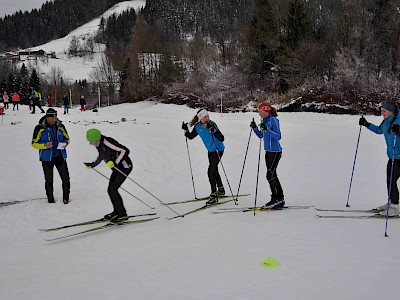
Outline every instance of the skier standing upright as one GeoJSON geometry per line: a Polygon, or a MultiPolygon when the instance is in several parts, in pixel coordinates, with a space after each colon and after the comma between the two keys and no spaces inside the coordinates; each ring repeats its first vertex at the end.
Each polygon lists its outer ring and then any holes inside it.
{"type": "Polygon", "coordinates": [[[209,166],[208,169],[208,177],[211,189],[210,199],[206,203],[210,205],[218,203],[218,197],[225,195],[225,191],[218,169],[218,165],[223,155],[225,147],[224,144],[224,137],[216,123],[210,120],[208,111],[204,109],[200,109],[190,122],[190,126],[194,126],[193,131],[189,133],[189,129],[186,123],[182,123],[182,128],[185,132],[185,136],[191,140],[199,135],[208,151],[209,166]]]}
{"type": "Polygon", "coordinates": [[[18,112],[18,109],[19,111],[18,106],[20,102],[20,97],[18,93],[16,92],[14,92],[12,96],[13,109],[14,111],[16,106],[18,112]]]}
{"type": "Polygon", "coordinates": [[[259,129],[253,120],[250,125],[254,132],[260,139],[264,139],[265,160],[267,169],[267,173],[266,178],[269,183],[271,192],[271,198],[269,202],[262,207],[267,209],[283,207],[285,203],[284,198],[283,190],[277,175],[277,167],[282,155],[282,148],[279,142],[281,138],[280,126],[276,109],[270,105],[261,103],[258,107],[258,112],[262,119],[259,129]]]}
{"type": "Polygon", "coordinates": [[[86,103],[84,95],[81,95],[80,99],[80,103],[81,107],[80,109],[81,111],[85,111],[85,107],[86,103]]]}
{"type": "Polygon", "coordinates": [[[66,92],[65,94],[64,92],[63,101],[64,114],[68,114],[68,109],[70,104],[70,100],[66,92]]]}
{"type": "Polygon", "coordinates": [[[113,138],[104,136],[98,129],[89,129],[86,134],[87,141],[96,148],[99,154],[97,158],[94,162],[83,163],[90,169],[95,167],[103,161],[105,162],[108,167],[112,169],[112,173],[109,182],[108,189],[108,193],[113,206],[113,211],[110,213],[105,215],[104,218],[113,222],[122,222],[128,218],[121,195],[119,194],[118,190],[131,172],[133,167],[131,159],[129,157],[130,152],[128,148],[120,144],[115,140],[113,138]]]}
{"type": "Polygon", "coordinates": [[[3,98],[5,109],[8,109],[9,107],[9,97],[6,91],[4,91],[3,96],[3,98]]]}
{"type": "MultiPolygon", "coordinates": [[[[380,109],[383,120],[379,126],[370,123],[362,116],[359,120],[359,125],[364,126],[374,133],[384,135],[387,147],[387,155],[389,159],[387,163],[386,179],[387,183],[388,195],[390,195],[390,204],[388,214],[391,217],[399,216],[399,191],[397,186],[397,182],[400,177],[400,141],[396,140],[395,144],[395,135],[397,135],[396,139],[399,139],[400,129],[400,120],[398,114],[399,110],[397,104],[394,102],[383,102],[380,109]],[[392,170],[392,162],[393,164],[393,173],[392,170]],[[391,186],[391,190],[389,190],[390,184],[391,186]]],[[[376,208],[379,213],[386,216],[387,208],[387,203],[376,208]]]]}

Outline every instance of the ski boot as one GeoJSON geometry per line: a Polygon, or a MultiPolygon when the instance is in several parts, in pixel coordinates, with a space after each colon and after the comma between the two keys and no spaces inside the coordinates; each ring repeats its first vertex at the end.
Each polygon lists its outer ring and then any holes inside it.
{"type": "Polygon", "coordinates": [[[224,187],[218,187],[218,188],[217,192],[218,196],[224,196],[225,195],[225,191],[224,187]]]}
{"type": "Polygon", "coordinates": [[[121,214],[116,216],[116,217],[111,219],[110,221],[113,223],[120,223],[124,221],[128,220],[128,217],[126,213],[125,214],[121,214]]]}
{"type": "Polygon", "coordinates": [[[117,217],[118,217],[118,213],[114,211],[110,213],[103,216],[105,217],[102,217],[106,220],[111,220],[117,217]]]}
{"type": "Polygon", "coordinates": [[[277,209],[281,208],[285,205],[285,201],[282,199],[279,200],[275,199],[271,199],[271,201],[270,201],[260,208],[263,209],[277,209]]]}
{"type": "Polygon", "coordinates": [[[209,197],[209,199],[206,203],[206,205],[214,205],[218,203],[218,192],[212,192],[209,197]]]}

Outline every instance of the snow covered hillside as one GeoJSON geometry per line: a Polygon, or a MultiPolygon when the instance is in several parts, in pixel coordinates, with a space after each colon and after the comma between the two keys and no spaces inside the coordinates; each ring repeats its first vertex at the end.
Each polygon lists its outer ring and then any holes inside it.
{"type": "MultiPolygon", "coordinates": [[[[2,269],[0,276],[0,299],[230,299],[362,299],[399,299],[397,284],[400,265],[400,220],[389,220],[388,237],[384,237],[385,220],[318,219],[314,208],[251,213],[232,213],[214,214],[221,207],[236,207],[232,202],[173,220],[166,220],[175,214],[130,181],[123,183],[124,188],[156,209],[152,210],[121,191],[128,214],[156,212],[160,218],[151,222],[111,228],[53,242],[44,240],[98,226],[90,225],[43,233],[40,229],[96,219],[111,211],[111,204],[107,194],[107,181],[94,171],[86,169],[82,163],[96,159],[97,151],[84,139],[88,128],[97,128],[129,148],[134,167],[131,177],[166,203],[194,198],[186,146],[181,126],[182,121],[189,121],[197,111],[181,106],[142,102],[104,108],[98,114],[71,109],[69,115],[58,114],[72,137],[68,151],[68,162],[71,179],[71,204],[63,205],[60,178],[55,171],[55,204],[49,204],[44,200],[34,200],[7,206],[0,206],[0,262],[2,269]],[[269,256],[280,264],[275,268],[266,269],[261,264],[269,256]],[[118,122],[123,116],[128,122],[118,122]]],[[[311,205],[323,208],[345,209],[348,189],[359,128],[357,116],[330,115],[307,113],[280,113],[283,153],[278,172],[284,190],[287,205],[311,205]]],[[[42,115],[32,115],[24,107],[19,111],[7,111],[0,129],[0,179],[1,185],[0,202],[45,197],[43,174],[37,151],[30,146],[33,129],[42,115]]],[[[385,182],[386,152],[383,138],[363,129],[361,137],[350,202],[352,209],[373,208],[386,202],[385,182]]],[[[259,119],[257,113],[225,114],[211,113],[211,119],[215,121],[225,136],[226,150],[222,160],[232,189],[236,194],[250,130],[251,118],[259,119]]],[[[252,194],[239,199],[239,206],[254,206],[259,140],[252,134],[240,192],[252,194]]],[[[189,143],[197,195],[205,196],[210,193],[207,175],[207,152],[198,137],[189,143]]],[[[265,174],[265,164],[262,156],[257,204],[262,206],[270,196],[265,174]]],[[[183,213],[202,205],[202,202],[170,206],[178,212],[183,213]]],[[[96,169],[108,176],[111,171],[102,163],[96,169]]],[[[381,118],[369,116],[368,121],[380,124],[381,118]]],[[[228,185],[220,167],[226,190],[228,185]]]]}
{"type": "MultiPolygon", "coordinates": [[[[140,0],[133,1],[129,1],[121,2],[117,4],[102,15],[83,25],[62,38],[49,42],[45,44],[30,48],[32,50],[38,50],[42,49],[48,53],[55,52],[57,58],[50,58],[46,61],[34,60],[36,61],[25,61],[25,64],[29,64],[38,69],[40,74],[46,74],[50,71],[52,67],[60,68],[65,78],[74,80],[85,79],[89,79],[89,75],[93,69],[98,67],[98,63],[105,48],[103,44],[95,44],[95,52],[92,58],[84,57],[68,57],[68,48],[73,37],[76,37],[81,44],[89,37],[94,36],[99,27],[101,18],[106,19],[113,14],[119,14],[124,11],[129,9],[134,8],[136,11],[145,6],[146,1],[140,0]]],[[[19,64],[22,65],[23,61],[19,64]]]]}

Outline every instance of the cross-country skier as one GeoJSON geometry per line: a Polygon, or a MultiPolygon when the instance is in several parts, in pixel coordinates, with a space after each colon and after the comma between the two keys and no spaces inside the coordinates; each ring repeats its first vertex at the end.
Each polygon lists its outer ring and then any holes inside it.
{"type": "Polygon", "coordinates": [[[32,88],[31,89],[31,94],[29,96],[30,102],[32,105],[32,110],[31,114],[35,114],[35,107],[37,106],[41,111],[41,113],[45,113],[45,112],[41,106],[40,101],[41,96],[39,92],[38,92],[32,88]]]}
{"type": "Polygon", "coordinates": [[[70,104],[70,100],[67,94],[68,93],[64,93],[62,101],[63,101],[64,114],[68,114],[68,109],[70,104]]]}
{"type": "Polygon", "coordinates": [[[265,204],[262,208],[267,209],[283,207],[285,203],[284,198],[283,190],[277,175],[277,167],[282,155],[282,148],[280,144],[281,134],[279,121],[277,118],[278,115],[276,109],[270,105],[261,103],[258,107],[258,112],[262,119],[259,129],[254,121],[251,122],[250,126],[258,137],[264,139],[265,160],[267,168],[266,178],[269,183],[271,192],[271,198],[269,202],[265,204]]]}
{"type": "Polygon", "coordinates": [[[189,124],[194,127],[191,133],[186,122],[182,124],[182,128],[185,132],[185,136],[191,140],[192,139],[199,135],[208,151],[209,166],[208,169],[208,178],[210,183],[211,191],[210,197],[206,204],[210,205],[218,203],[218,197],[226,194],[218,169],[218,165],[223,154],[225,147],[223,141],[224,141],[224,137],[215,122],[210,120],[208,111],[204,109],[200,109],[189,124]]]}
{"type": "Polygon", "coordinates": [[[104,218],[113,222],[121,222],[128,219],[125,207],[124,207],[122,198],[118,191],[120,187],[132,170],[132,162],[129,156],[130,152],[128,148],[120,144],[115,140],[113,138],[102,135],[98,129],[89,129],[86,135],[87,141],[93,146],[95,146],[99,154],[97,159],[93,162],[89,163],[84,163],[89,169],[95,167],[104,161],[108,167],[112,169],[112,173],[109,182],[108,189],[108,193],[113,206],[113,211],[110,213],[105,215],[104,218]],[[125,175],[121,174],[118,170],[124,173],[125,175]]]}
{"type": "MultiPolygon", "coordinates": [[[[388,193],[390,194],[390,204],[388,213],[390,217],[399,216],[399,191],[397,186],[397,182],[400,176],[400,142],[399,138],[400,130],[400,120],[398,114],[399,110],[395,102],[383,102],[380,109],[383,120],[379,126],[370,123],[362,116],[359,120],[359,125],[367,127],[371,131],[377,134],[382,134],[384,135],[387,147],[387,155],[389,159],[387,165],[387,175],[386,177],[388,193]],[[393,173],[391,172],[392,168],[393,151],[394,149],[394,156],[393,173]],[[395,134],[397,135],[395,145],[394,142],[395,134]],[[391,191],[388,190],[391,183],[391,191]]],[[[387,203],[376,208],[378,212],[386,217],[387,207],[387,203]]]]}

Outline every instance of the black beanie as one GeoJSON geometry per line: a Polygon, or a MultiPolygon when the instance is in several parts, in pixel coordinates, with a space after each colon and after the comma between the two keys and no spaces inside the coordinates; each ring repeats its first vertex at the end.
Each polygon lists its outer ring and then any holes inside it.
{"type": "Polygon", "coordinates": [[[46,113],[46,117],[57,117],[57,111],[55,109],[51,108],[49,108],[46,113]]]}

